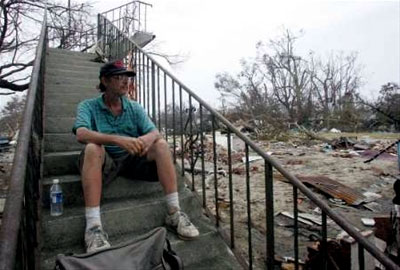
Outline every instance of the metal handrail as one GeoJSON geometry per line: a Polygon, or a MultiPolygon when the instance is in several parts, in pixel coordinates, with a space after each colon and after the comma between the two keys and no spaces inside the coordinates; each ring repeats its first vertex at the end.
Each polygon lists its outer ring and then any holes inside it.
{"type": "Polygon", "coordinates": [[[126,4],[111,9],[104,12],[100,13],[101,15],[109,20],[114,24],[118,26],[118,28],[122,33],[121,24],[122,20],[122,24],[126,29],[125,33],[129,33],[142,32],[147,32],[147,8],[153,6],[150,4],[145,2],[139,1],[133,1],[126,4]],[[128,23],[128,27],[124,25],[127,21],[125,16],[121,16],[121,11],[128,11],[130,7],[133,7],[133,11],[136,12],[137,7],[137,15],[133,13],[133,21],[128,23]],[[114,11],[119,10],[119,15],[118,13],[115,19],[114,11]],[[144,7],[144,18],[142,15],[143,12],[142,7],[144,7]],[[137,22],[137,28],[135,23],[135,19],[137,22]]]}
{"type": "MultiPolygon", "coordinates": [[[[137,56],[135,60],[138,68],[140,65],[147,73],[147,79],[143,71],[143,78],[139,73],[136,79],[137,85],[142,85],[149,88],[150,83],[149,72],[151,68],[152,101],[151,105],[149,99],[150,93],[147,93],[147,108],[152,110],[151,116],[156,119],[156,112],[155,91],[159,91],[160,84],[158,82],[158,89],[155,89],[155,72],[160,79],[160,69],[164,74],[165,97],[166,95],[166,85],[165,83],[167,75],[171,80],[173,85],[177,84],[179,87],[181,109],[182,111],[182,90],[185,90],[189,96],[189,100],[194,99],[200,104],[200,109],[205,108],[210,112],[213,117],[213,124],[217,120],[223,123],[228,129],[228,136],[233,133],[245,142],[246,148],[246,158],[248,166],[248,149],[249,147],[263,158],[265,162],[266,188],[266,193],[272,194],[272,169],[274,168],[280,172],[294,187],[294,193],[297,197],[297,188],[303,193],[322,210],[322,233],[323,237],[322,246],[325,261],[326,263],[326,242],[327,238],[326,233],[327,224],[326,219],[328,216],[340,226],[363,247],[359,249],[359,259],[363,258],[363,248],[364,248],[374,257],[388,269],[400,269],[400,268],[374,245],[363,237],[346,219],[332,210],[325,202],[320,199],[295,176],[287,171],[273,158],[266,153],[257,145],[235,127],[225,118],[204,101],[176,77],[171,73],[160,65],[154,58],[149,55],[133,41],[130,37],[119,31],[117,27],[110,20],[99,14],[99,33],[105,35],[108,33],[100,33],[108,25],[112,29],[107,28],[110,32],[115,31],[120,39],[122,37],[123,42],[129,42],[127,50],[135,50],[137,56]]],[[[273,203],[272,196],[267,196],[266,200],[267,208],[267,261],[268,267],[273,267],[274,255],[273,213],[273,203]]],[[[114,57],[110,56],[109,61],[118,58],[123,58],[122,51],[118,51],[114,57]]],[[[138,96],[143,102],[146,110],[146,92],[143,91],[142,96],[138,96]]],[[[250,268],[252,268],[251,261],[251,247],[249,247],[250,259],[250,268]]],[[[213,140],[215,146],[215,133],[213,128],[213,140]]],[[[296,267],[298,262],[298,254],[296,250],[296,267]]],[[[218,209],[216,209],[217,222],[218,227],[218,209]]],[[[295,215],[295,222],[297,225],[297,212],[295,215]]],[[[250,224],[249,226],[249,237],[251,237],[250,224]]],[[[184,164],[182,154],[182,170],[184,164]]],[[[175,134],[174,132],[174,146],[175,144],[175,134]]],[[[248,182],[248,174],[246,179],[248,182]]],[[[165,106],[167,105],[165,100],[165,106]]]]}
{"type": "Polygon", "coordinates": [[[134,1],[130,2],[126,4],[111,9],[101,13],[100,14],[104,16],[106,14],[113,11],[124,7],[127,6],[131,5],[132,3],[136,3],[143,4],[143,5],[152,7],[152,5],[148,3],[140,1],[134,1]]]}
{"type": "MultiPolygon", "coordinates": [[[[37,260],[28,259],[35,255],[35,249],[39,246],[27,246],[28,254],[22,254],[16,250],[21,249],[21,242],[26,246],[27,238],[33,238],[35,242],[36,231],[23,232],[22,223],[24,220],[29,218],[34,219],[35,213],[29,213],[29,208],[34,207],[28,197],[31,196],[34,201],[38,195],[35,185],[35,194],[26,194],[26,186],[38,184],[39,179],[34,179],[36,183],[29,183],[25,180],[34,180],[29,177],[38,177],[39,168],[35,168],[36,175],[27,174],[27,167],[32,158],[38,158],[30,156],[33,150],[39,157],[41,139],[43,138],[41,122],[42,113],[41,109],[42,104],[37,103],[42,102],[40,85],[43,81],[41,76],[43,72],[46,43],[46,8],[36,53],[35,61],[33,66],[30,84],[26,101],[23,118],[13,162],[8,195],[5,204],[0,235],[0,269],[15,269],[17,264],[28,264],[29,268],[36,267],[31,263],[38,264],[37,260]],[[39,119],[35,118],[39,114],[39,119]],[[20,260],[16,260],[17,256],[20,260]]],[[[35,223],[35,220],[25,220],[26,222],[35,223]]]]}

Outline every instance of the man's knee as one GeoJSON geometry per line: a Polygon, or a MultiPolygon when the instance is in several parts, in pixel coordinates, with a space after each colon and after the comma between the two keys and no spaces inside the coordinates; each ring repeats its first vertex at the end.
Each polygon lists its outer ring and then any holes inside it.
{"type": "Polygon", "coordinates": [[[165,139],[160,138],[155,141],[153,145],[155,149],[157,152],[162,151],[169,151],[169,147],[168,144],[165,139]]]}
{"type": "Polygon", "coordinates": [[[88,143],[85,147],[84,152],[84,161],[86,161],[91,160],[89,161],[99,160],[103,163],[104,162],[105,152],[104,146],[92,143],[88,143]]]}
{"type": "Polygon", "coordinates": [[[88,143],[85,147],[85,155],[93,155],[91,154],[100,155],[104,155],[105,150],[103,145],[100,145],[92,143],[88,143]]]}

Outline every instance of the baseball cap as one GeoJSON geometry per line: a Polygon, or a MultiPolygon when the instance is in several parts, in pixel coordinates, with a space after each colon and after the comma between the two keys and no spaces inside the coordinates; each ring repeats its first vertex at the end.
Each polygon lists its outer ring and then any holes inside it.
{"type": "Polygon", "coordinates": [[[130,77],[133,77],[137,74],[132,70],[127,70],[127,68],[126,68],[121,60],[117,60],[115,61],[109,62],[103,65],[100,70],[100,74],[99,77],[117,75],[126,75],[130,77]]]}

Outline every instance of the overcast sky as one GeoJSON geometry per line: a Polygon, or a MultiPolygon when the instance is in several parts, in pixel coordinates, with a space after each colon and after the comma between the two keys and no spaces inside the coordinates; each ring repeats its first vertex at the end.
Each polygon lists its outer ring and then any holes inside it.
{"type": "MultiPolygon", "coordinates": [[[[161,42],[161,49],[171,53],[188,54],[187,62],[174,69],[179,79],[212,105],[219,105],[216,101],[219,95],[214,88],[215,75],[220,72],[235,74],[240,70],[240,59],[255,56],[255,46],[258,41],[267,41],[280,35],[284,27],[296,33],[302,29],[304,33],[297,43],[297,53],[304,56],[311,50],[322,57],[326,56],[330,53],[342,51],[348,53],[355,51],[359,54],[359,64],[363,66],[363,76],[365,84],[361,90],[364,96],[375,96],[381,85],[389,81],[400,82],[400,58],[399,54],[400,24],[400,1],[284,1],[248,0],[244,1],[226,0],[153,0],[148,2],[153,5],[148,14],[148,30],[155,33],[157,42],[161,42]]],[[[101,12],[129,1],[103,1],[96,2],[95,9],[101,12]]]]}
{"type": "MultiPolygon", "coordinates": [[[[323,57],[332,52],[342,51],[348,53],[355,51],[359,54],[358,61],[363,67],[362,73],[365,84],[361,90],[364,96],[376,96],[381,85],[390,81],[400,83],[400,58],[399,54],[400,24],[400,1],[308,1],[300,0],[286,1],[248,0],[244,1],[228,0],[152,0],[147,2],[153,5],[148,14],[148,29],[156,35],[156,42],[160,43],[160,49],[166,52],[188,55],[187,62],[173,69],[178,78],[205,100],[215,106],[219,105],[217,92],[214,88],[215,74],[222,72],[236,74],[240,69],[240,59],[255,56],[255,46],[258,41],[267,41],[280,35],[285,27],[296,33],[301,29],[304,33],[297,43],[297,53],[304,56],[311,50],[323,57]]],[[[124,0],[96,0],[94,6],[94,12],[101,12],[132,1],[124,0]]],[[[8,97],[2,97],[2,103],[8,97]]]]}

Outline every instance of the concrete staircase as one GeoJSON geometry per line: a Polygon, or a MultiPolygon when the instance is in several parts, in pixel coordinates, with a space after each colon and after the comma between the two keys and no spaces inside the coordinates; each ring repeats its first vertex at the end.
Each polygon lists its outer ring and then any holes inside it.
{"type": "MultiPolygon", "coordinates": [[[[71,130],[75,117],[77,104],[83,99],[100,95],[95,87],[98,82],[98,74],[101,63],[92,62],[94,55],[54,49],[49,49],[46,61],[45,92],[45,139],[44,170],[43,189],[42,230],[41,269],[54,269],[55,256],[59,253],[84,253],[83,237],[85,224],[83,196],[76,163],[79,153],[83,146],[76,142],[71,130]],[[51,181],[54,177],[60,179],[65,199],[64,214],[60,217],[50,217],[49,212],[49,192],[51,181]]],[[[102,219],[104,227],[112,244],[130,241],[141,234],[159,226],[163,226],[166,209],[162,190],[159,183],[154,183],[135,181],[119,178],[104,189],[102,197],[102,219]]],[[[172,233],[168,233],[168,237],[171,241],[173,248],[183,260],[186,269],[242,269],[229,249],[220,237],[210,220],[202,214],[201,205],[197,199],[185,186],[182,177],[179,181],[179,192],[181,207],[198,227],[201,234],[198,239],[191,241],[183,241],[179,239],[172,233]]]]}

